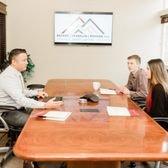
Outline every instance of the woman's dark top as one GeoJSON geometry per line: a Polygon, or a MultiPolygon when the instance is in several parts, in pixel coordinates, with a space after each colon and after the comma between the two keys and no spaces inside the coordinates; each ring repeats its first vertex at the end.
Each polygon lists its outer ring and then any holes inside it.
{"type": "Polygon", "coordinates": [[[157,84],[153,87],[151,97],[151,105],[149,113],[150,116],[155,117],[168,117],[168,93],[167,95],[162,85],[161,84],[157,84]]]}

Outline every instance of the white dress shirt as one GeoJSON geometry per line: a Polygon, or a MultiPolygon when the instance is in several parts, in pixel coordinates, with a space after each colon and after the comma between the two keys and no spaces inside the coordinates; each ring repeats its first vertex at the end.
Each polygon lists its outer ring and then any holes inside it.
{"type": "Polygon", "coordinates": [[[31,90],[25,89],[23,78],[21,73],[11,66],[8,66],[0,75],[0,105],[7,105],[14,106],[18,109],[22,107],[35,108],[43,108],[44,106],[44,102],[40,102],[28,97],[34,96],[37,95],[37,90],[31,90]]]}

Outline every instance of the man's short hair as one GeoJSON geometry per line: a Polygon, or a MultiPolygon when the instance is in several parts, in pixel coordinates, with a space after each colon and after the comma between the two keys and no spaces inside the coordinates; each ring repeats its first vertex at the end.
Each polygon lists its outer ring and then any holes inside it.
{"type": "Polygon", "coordinates": [[[137,63],[137,64],[141,64],[141,60],[140,56],[136,55],[132,55],[127,58],[128,60],[133,59],[135,59],[137,63]]]}
{"type": "Polygon", "coordinates": [[[27,53],[25,49],[16,48],[16,49],[11,50],[11,52],[9,54],[9,59],[8,57],[9,64],[11,64],[13,59],[18,55],[22,53],[27,53]]]}

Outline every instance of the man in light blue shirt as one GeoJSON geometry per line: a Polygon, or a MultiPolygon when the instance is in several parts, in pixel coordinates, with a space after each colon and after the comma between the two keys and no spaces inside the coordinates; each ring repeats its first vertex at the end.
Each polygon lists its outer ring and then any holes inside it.
{"type": "Polygon", "coordinates": [[[21,72],[26,70],[28,62],[27,61],[27,54],[25,49],[14,49],[10,52],[9,57],[9,65],[0,75],[0,105],[7,105],[16,107],[19,110],[15,111],[12,111],[7,113],[3,113],[2,116],[6,121],[8,123],[15,126],[23,127],[29,115],[24,108],[58,108],[61,104],[62,106],[62,102],[54,102],[53,100],[49,100],[47,103],[38,101],[28,97],[37,96],[43,98],[47,96],[47,93],[43,92],[44,91],[31,90],[27,90],[24,85],[24,81],[21,72]]]}

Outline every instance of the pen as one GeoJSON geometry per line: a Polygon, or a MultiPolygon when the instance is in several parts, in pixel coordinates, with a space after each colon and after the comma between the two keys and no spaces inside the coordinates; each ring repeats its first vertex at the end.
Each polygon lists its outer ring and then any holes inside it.
{"type": "Polygon", "coordinates": [[[43,116],[37,116],[40,118],[46,120],[60,120],[60,118],[53,117],[43,116]]]}
{"type": "Polygon", "coordinates": [[[49,118],[46,116],[37,116],[40,118],[45,119],[49,118]]]}
{"type": "Polygon", "coordinates": [[[62,119],[64,118],[53,117],[43,116],[37,116],[40,118],[44,120],[52,120],[61,121],[65,121],[66,118],[62,119]]]}

